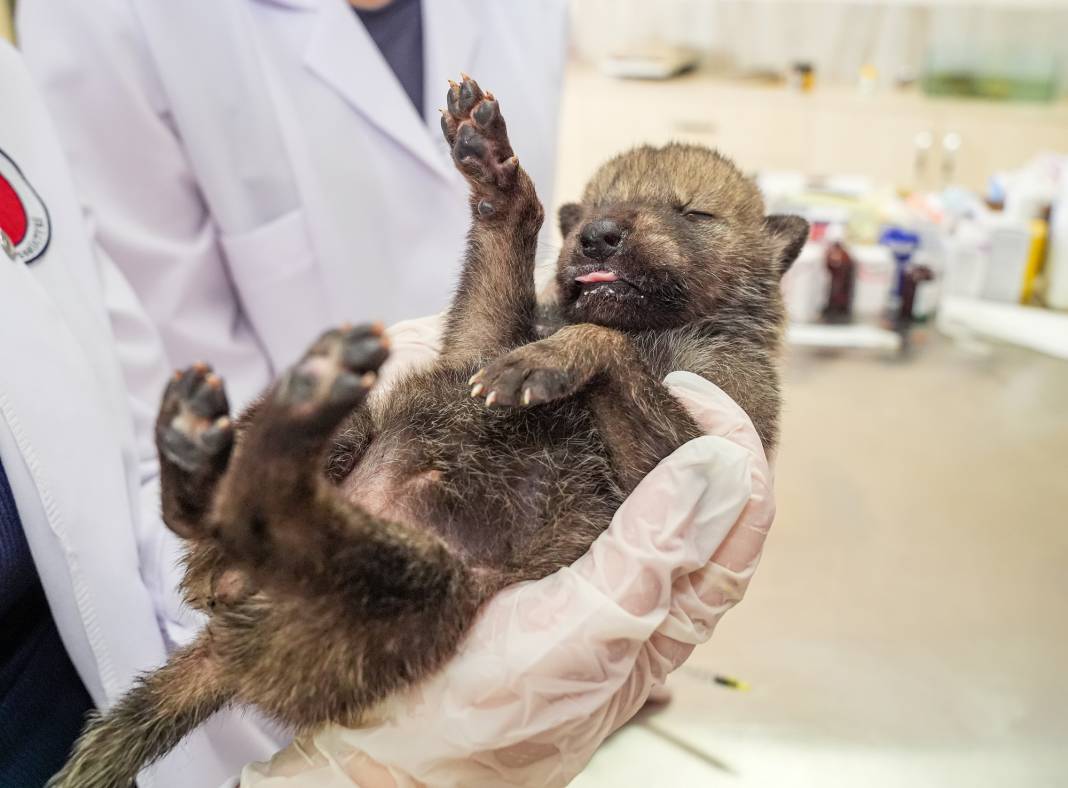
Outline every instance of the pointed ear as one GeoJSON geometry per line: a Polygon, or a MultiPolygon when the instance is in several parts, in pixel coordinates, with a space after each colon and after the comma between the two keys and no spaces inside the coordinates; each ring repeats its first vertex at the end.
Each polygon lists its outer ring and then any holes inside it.
{"type": "Polygon", "coordinates": [[[775,239],[778,251],[777,260],[780,277],[787,272],[800,253],[809,235],[809,223],[804,219],[795,215],[771,215],[764,218],[764,230],[775,239]]]}
{"type": "Polygon", "coordinates": [[[574,203],[566,203],[560,207],[558,215],[560,231],[565,238],[569,235],[581,218],[583,210],[581,205],[574,203]]]}

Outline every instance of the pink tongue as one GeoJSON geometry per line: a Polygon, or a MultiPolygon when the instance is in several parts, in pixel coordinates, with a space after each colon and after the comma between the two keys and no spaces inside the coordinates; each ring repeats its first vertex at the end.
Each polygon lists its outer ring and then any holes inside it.
{"type": "Polygon", "coordinates": [[[618,279],[617,275],[608,271],[595,271],[582,276],[576,277],[575,281],[582,283],[616,282],[618,279]]]}

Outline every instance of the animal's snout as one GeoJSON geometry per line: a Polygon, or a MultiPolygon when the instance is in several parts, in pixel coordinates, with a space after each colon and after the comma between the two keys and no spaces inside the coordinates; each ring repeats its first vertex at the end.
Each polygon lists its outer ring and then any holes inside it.
{"type": "Polygon", "coordinates": [[[580,242],[583,254],[588,258],[600,261],[608,259],[618,251],[625,233],[623,227],[617,222],[611,219],[603,218],[588,223],[582,230],[580,234],[580,242]]]}

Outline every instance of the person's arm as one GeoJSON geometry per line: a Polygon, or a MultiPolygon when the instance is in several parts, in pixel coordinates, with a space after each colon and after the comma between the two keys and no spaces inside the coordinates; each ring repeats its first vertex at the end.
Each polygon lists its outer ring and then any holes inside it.
{"type": "Polygon", "coordinates": [[[154,440],[154,425],[160,398],[171,372],[159,335],[126,279],[102,249],[94,245],[93,254],[112,336],[116,359],[125,389],[134,432],[137,469],[137,488],[136,537],[141,565],[141,576],[153,597],[161,630],[171,647],[183,644],[193,637],[202,624],[200,617],[183,602],[179,590],[183,569],[182,560],[184,549],[180,539],[163,524],[161,516],[158,458],[154,440]]]}
{"type": "MultiPolygon", "coordinates": [[[[158,328],[171,363],[181,367],[206,358],[227,374],[235,404],[247,402],[269,383],[270,365],[244,316],[227,272],[218,234],[179,139],[168,117],[168,106],[131,5],[127,0],[99,0],[90,4],[71,0],[35,0],[19,4],[17,19],[20,42],[27,64],[41,89],[74,172],[81,200],[99,243],[129,281],[152,321],[158,328]]],[[[121,350],[127,337],[116,335],[121,350]]]]}

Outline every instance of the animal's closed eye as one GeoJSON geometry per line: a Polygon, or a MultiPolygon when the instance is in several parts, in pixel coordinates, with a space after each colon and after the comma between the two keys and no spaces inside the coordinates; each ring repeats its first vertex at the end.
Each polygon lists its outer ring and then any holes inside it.
{"type": "Polygon", "coordinates": [[[717,220],[719,217],[715,214],[699,211],[689,210],[684,213],[685,218],[691,221],[704,221],[717,220]]]}

